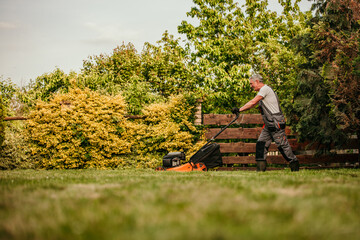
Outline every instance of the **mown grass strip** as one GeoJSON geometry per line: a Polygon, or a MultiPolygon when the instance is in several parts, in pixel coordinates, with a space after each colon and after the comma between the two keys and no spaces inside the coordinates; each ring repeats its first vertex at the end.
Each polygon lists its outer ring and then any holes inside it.
{"type": "Polygon", "coordinates": [[[150,170],[69,170],[37,171],[29,170],[0,172],[0,239],[184,239],[188,238],[195,239],[358,239],[360,232],[358,226],[360,222],[360,171],[353,169],[338,169],[336,170],[305,170],[295,173],[286,170],[261,173],[237,171],[233,172],[192,172],[188,173],[158,172],[150,170]]]}

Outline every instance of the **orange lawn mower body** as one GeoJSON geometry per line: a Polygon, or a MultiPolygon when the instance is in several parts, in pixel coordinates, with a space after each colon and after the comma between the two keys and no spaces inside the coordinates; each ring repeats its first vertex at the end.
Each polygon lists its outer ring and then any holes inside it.
{"type": "Polygon", "coordinates": [[[186,164],[181,165],[181,161],[185,159],[185,152],[171,152],[163,157],[163,166],[157,167],[155,171],[172,171],[181,172],[202,171],[206,171],[211,168],[217,167],[222,165],[222,158],[219,144],[213,142],[217,136],[221,134],[224,130],[238,119],[239,115],[240,114],[236,114],[236,118],[234,119],[227,125],[223,128],[202,147],[190,158],[189,162],[185,163],[186,164]]]}
{"type": "Polygon", "coordinates": [[[182,165],[180,165],[176,167],[169,168],[161,167],[156,168],[156,171],[168,171],[183,172],[200,171],[207,171],[205,164],[201,163],[194,164],[190,162],[189,162],[182,165]]]}

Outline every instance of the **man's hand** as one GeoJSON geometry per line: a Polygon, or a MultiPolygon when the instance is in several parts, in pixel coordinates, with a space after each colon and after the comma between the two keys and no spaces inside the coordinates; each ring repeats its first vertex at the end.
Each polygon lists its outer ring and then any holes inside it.
{"type": "Polygon", "coordinates": [[[240,108],[234,107],[232,109],[232,113],[234,114],[238,114],[240,112],[239,109],[240,108]]]}

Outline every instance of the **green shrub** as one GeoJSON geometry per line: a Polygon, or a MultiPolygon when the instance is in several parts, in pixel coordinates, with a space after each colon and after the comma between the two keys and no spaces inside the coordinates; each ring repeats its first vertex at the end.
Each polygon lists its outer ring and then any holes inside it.
{"type": "Polygon", "coordinates": [[[139,120],[133,120],[125,118],[127,106],[124,99],[121,95],[111,96],[102,95],[89,89],[76,88],[69,89],[68,93],[57,93],[47,102],[38,101],[36,107],[30,114],[27,122],[26,135],[30,145],[31,154],[36,160],[36,166],[40,168],[52,169],[95,168],[153,168],[161,163],[161,157],[169,151],[177,151],[194,152],[194,143],[198,141],[202,132],[197,130],[191,122],[193,115],[194,106],[183,96],[175,96],[170,98],[168,102],[149,105],[142,111],[146,118],[139,120]]]}
{"type": "Polygon", "coordinates": [[[38,158],[38,166],[42,168],[105,168],[114,165],[115,156],[130,153],[131,142],[128,140],[133,134],[129,131],[125,131],[125,129],[132,129],[124,125],[129,123],[124,118],[125,110],[126,106],[123,97],[119,96],[112,97],[101,95],[88,89],[83,90],[78,88],[72,88],[65,94],[57,94],[47,103],[40,101],[37,104],[35,110],[31,112],[28,118],[27,135],[31,144],[31,153],[38,158]]]}
{"type": "Polygon", "coordinates": [[[13,121],[6,125],[5,132],[5,139],[3,143],[0,147],[0,170],[13,169],[29,169],[34,168],[34,160],[29,153],[29,147],[28,143],[25,138],[24,125],[27,124],[23,121],[13,121]]]}
{"type": "Polygon", "coordinates": [[[4,106],[2,101],[2,97],[0,94],[0,146],[2,145],[5,138],[5,134],[4,132],[5,128],[4,117],[5,119],[4,106]]]}
{"type": "Polygon", "coordinates": [[[5,139],[5,133],[4,135],[5,130],[5,126],[4,119],[9,112],[9,107],[11,100],[14,96],[17,89],[10,79],[4,79],[3,76],[0,76],[0,146],[1,146],[5,139]]]}
{"type": "Polygon", "coordinates": [[[137,139],[137,153],[142,154],[155,153],[162,155],[172,151],[180,151],[189,152],[193,151],[192,145],[196,143],[201,137],[202,131],[196,129],[193,123],[194,105],[188,102],[186,98],[182,95],[175,96],[171,96],[167,102],[163,103],[158,103],[152,104],[144,108],[143,115],[147,117],[138,124],[136,137],[137,139]]]}
{"type": "Polygon", "coordinates": [[[132,147],[131,154],[120,158],[121,162],[117,167],[126,168],[153,168],[162,164],[162,157],[169,152],[178,151],[184,151],[189,158],[204,142],[202,130],[195,127],[193,123],[194,111],[194,102],[183,95],[170,96],[169,100],[161,103],[154,103],[147,106],[141,111],[145,118],[137,121],[132,125],[134,134],[133,139],[134,143],[132,147]]]}

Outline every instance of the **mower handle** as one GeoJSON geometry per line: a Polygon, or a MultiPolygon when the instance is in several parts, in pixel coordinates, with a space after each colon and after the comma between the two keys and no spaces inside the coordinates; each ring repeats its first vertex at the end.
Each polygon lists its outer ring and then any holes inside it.
{"type": "MultiPolygon", "coordinates": [[[[220,135],[224,130],[232,124],[239,118],[240,113],[239,111],[236,115],[235,119],[234,119],[228,124],[224,127],[214,136],[202,147],[196,152],[193,156],[197,154],[197,153],[201,151],[201,149],[202,149],[207,146],[212,142],[214,141],[216,137],[220,135]]],[[[191,161],[191,157],[189,161],[190,163],[191,161]]]]}
{"type": "Polygon", "coordinates": [[[228,124],[224,127],[214,136],[205,144],[205,146],[209,144],[210,142],[214,141],[216,137],[220,135],[223,131],[236,121],[239,117],[240,116],[240,112],[239,111],[236,115],[236,117],[228,124]]]}

